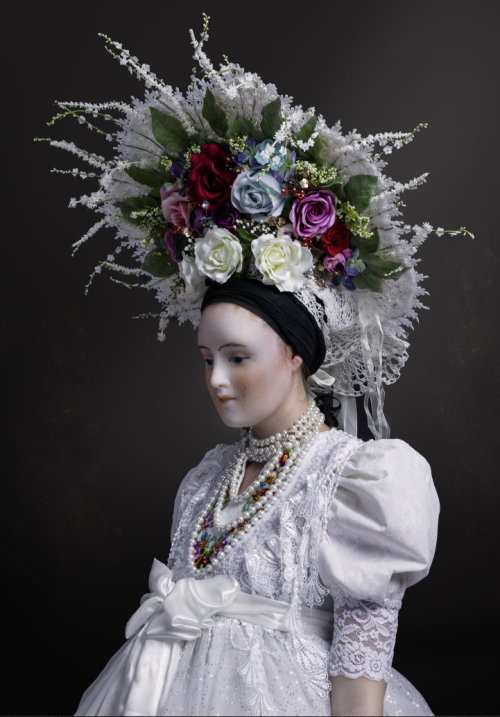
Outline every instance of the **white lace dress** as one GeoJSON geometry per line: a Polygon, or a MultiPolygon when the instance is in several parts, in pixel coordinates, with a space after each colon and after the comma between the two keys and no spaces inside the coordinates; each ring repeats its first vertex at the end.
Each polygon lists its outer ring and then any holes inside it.
{"type": "MultiPolygon", "coordinates": [[[[235,576],[244,592],[290,603],[286,632],[227,617],[214,617],[211,627],[202,630],[200,638],[184,643],[174,683],[166,690],[159,688],[158,715],[330,715],[330,676],[365,677],[388,682],[384,706],[384,715],[432,715],[432,711],[416,688],[391,666],[397,629],[398,613],[405,589],[428,574],[436,545],[439,503],[427,461],[401,439],[362,442],[335,428],[318,435],[305,457],[297,474],[276,505],[221,559],[211,575],[223,574],[235,576]],[[332,635],[328,642],[309,632],[303,618],[311,608],[329,611],[333,616],[332,635]]],[[[173,545],[168,563],[175,581],[190,575],[187,564],[189,545],[195,523],[237,446],[218,445],[184,478],[176,499],[172,529],[173,545]]],[[[126,642],[83,696],[82,702],[98,689],[98,680],[106,679],[106,695],[100,701],[99,714],[113,714],[120,686],[119,671],[128,647],[126,642]]]]}

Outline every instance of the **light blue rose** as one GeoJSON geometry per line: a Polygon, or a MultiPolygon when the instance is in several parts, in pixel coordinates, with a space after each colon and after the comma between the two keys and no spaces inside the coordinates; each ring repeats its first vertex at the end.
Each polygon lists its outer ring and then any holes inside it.
{"type": "Polygon", "coordinates": [[[286,199],[281,193],[282,184],[268,173],[257,170],[249,170],[239,174],[233,184],[231,192],[231,202],[240,213],[251,215],[255,221],[265,221],[270,218],[281,214],[286,199]]]}

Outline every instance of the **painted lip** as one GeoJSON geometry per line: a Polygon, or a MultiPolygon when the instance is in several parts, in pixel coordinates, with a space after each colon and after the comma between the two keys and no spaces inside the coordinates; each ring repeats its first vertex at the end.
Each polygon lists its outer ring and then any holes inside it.
{"type": "Polygon", "coordinates": [[[217,396],[218,400],[222,403],[227,403],[228,401],[235,400],[233,397],[227,396],[217,396]]]}

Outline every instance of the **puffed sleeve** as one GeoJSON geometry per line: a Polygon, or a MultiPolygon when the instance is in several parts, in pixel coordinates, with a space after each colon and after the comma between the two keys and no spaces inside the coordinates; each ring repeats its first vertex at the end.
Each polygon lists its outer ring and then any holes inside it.
{"type": "Polygon", "coordinates": [[[329,665],[330,674],[388,680],[395,644],[399,609],[405,589],[428,575],[435,551],[440,506],[428,462],[406,443],[397,438],[365,442],[355,450],[343,468],[329,509],[326,534],[320,547],[318,568],[321,579],[331,594],[334,604],[334,632],[329,665]]]}

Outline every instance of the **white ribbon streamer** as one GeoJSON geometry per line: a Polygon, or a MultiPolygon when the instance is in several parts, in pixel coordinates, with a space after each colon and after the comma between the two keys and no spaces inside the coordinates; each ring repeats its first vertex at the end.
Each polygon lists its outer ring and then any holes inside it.
{"type": "Polygon", "coordinates": [[[367,297],[360,295],[358,303],[358,314],[361,332],[361,346],[366,367],[367,389],[364,395],[364,405],[369,428],[375,439],[390,438],[390,429],[383,410],[385,392],[382,380],[382,353],[384,333],[379,314],[378,308],[371,296],[367,297]]]}
{"type": "Polygon", "coordinates": [[[357,409],[356,398],[353,396],[338,396],[341,406],[340,411],[337,418],[339,423],[339,428],[349,434],[356,437],[358,424],[357,421],[357,409]]]}

